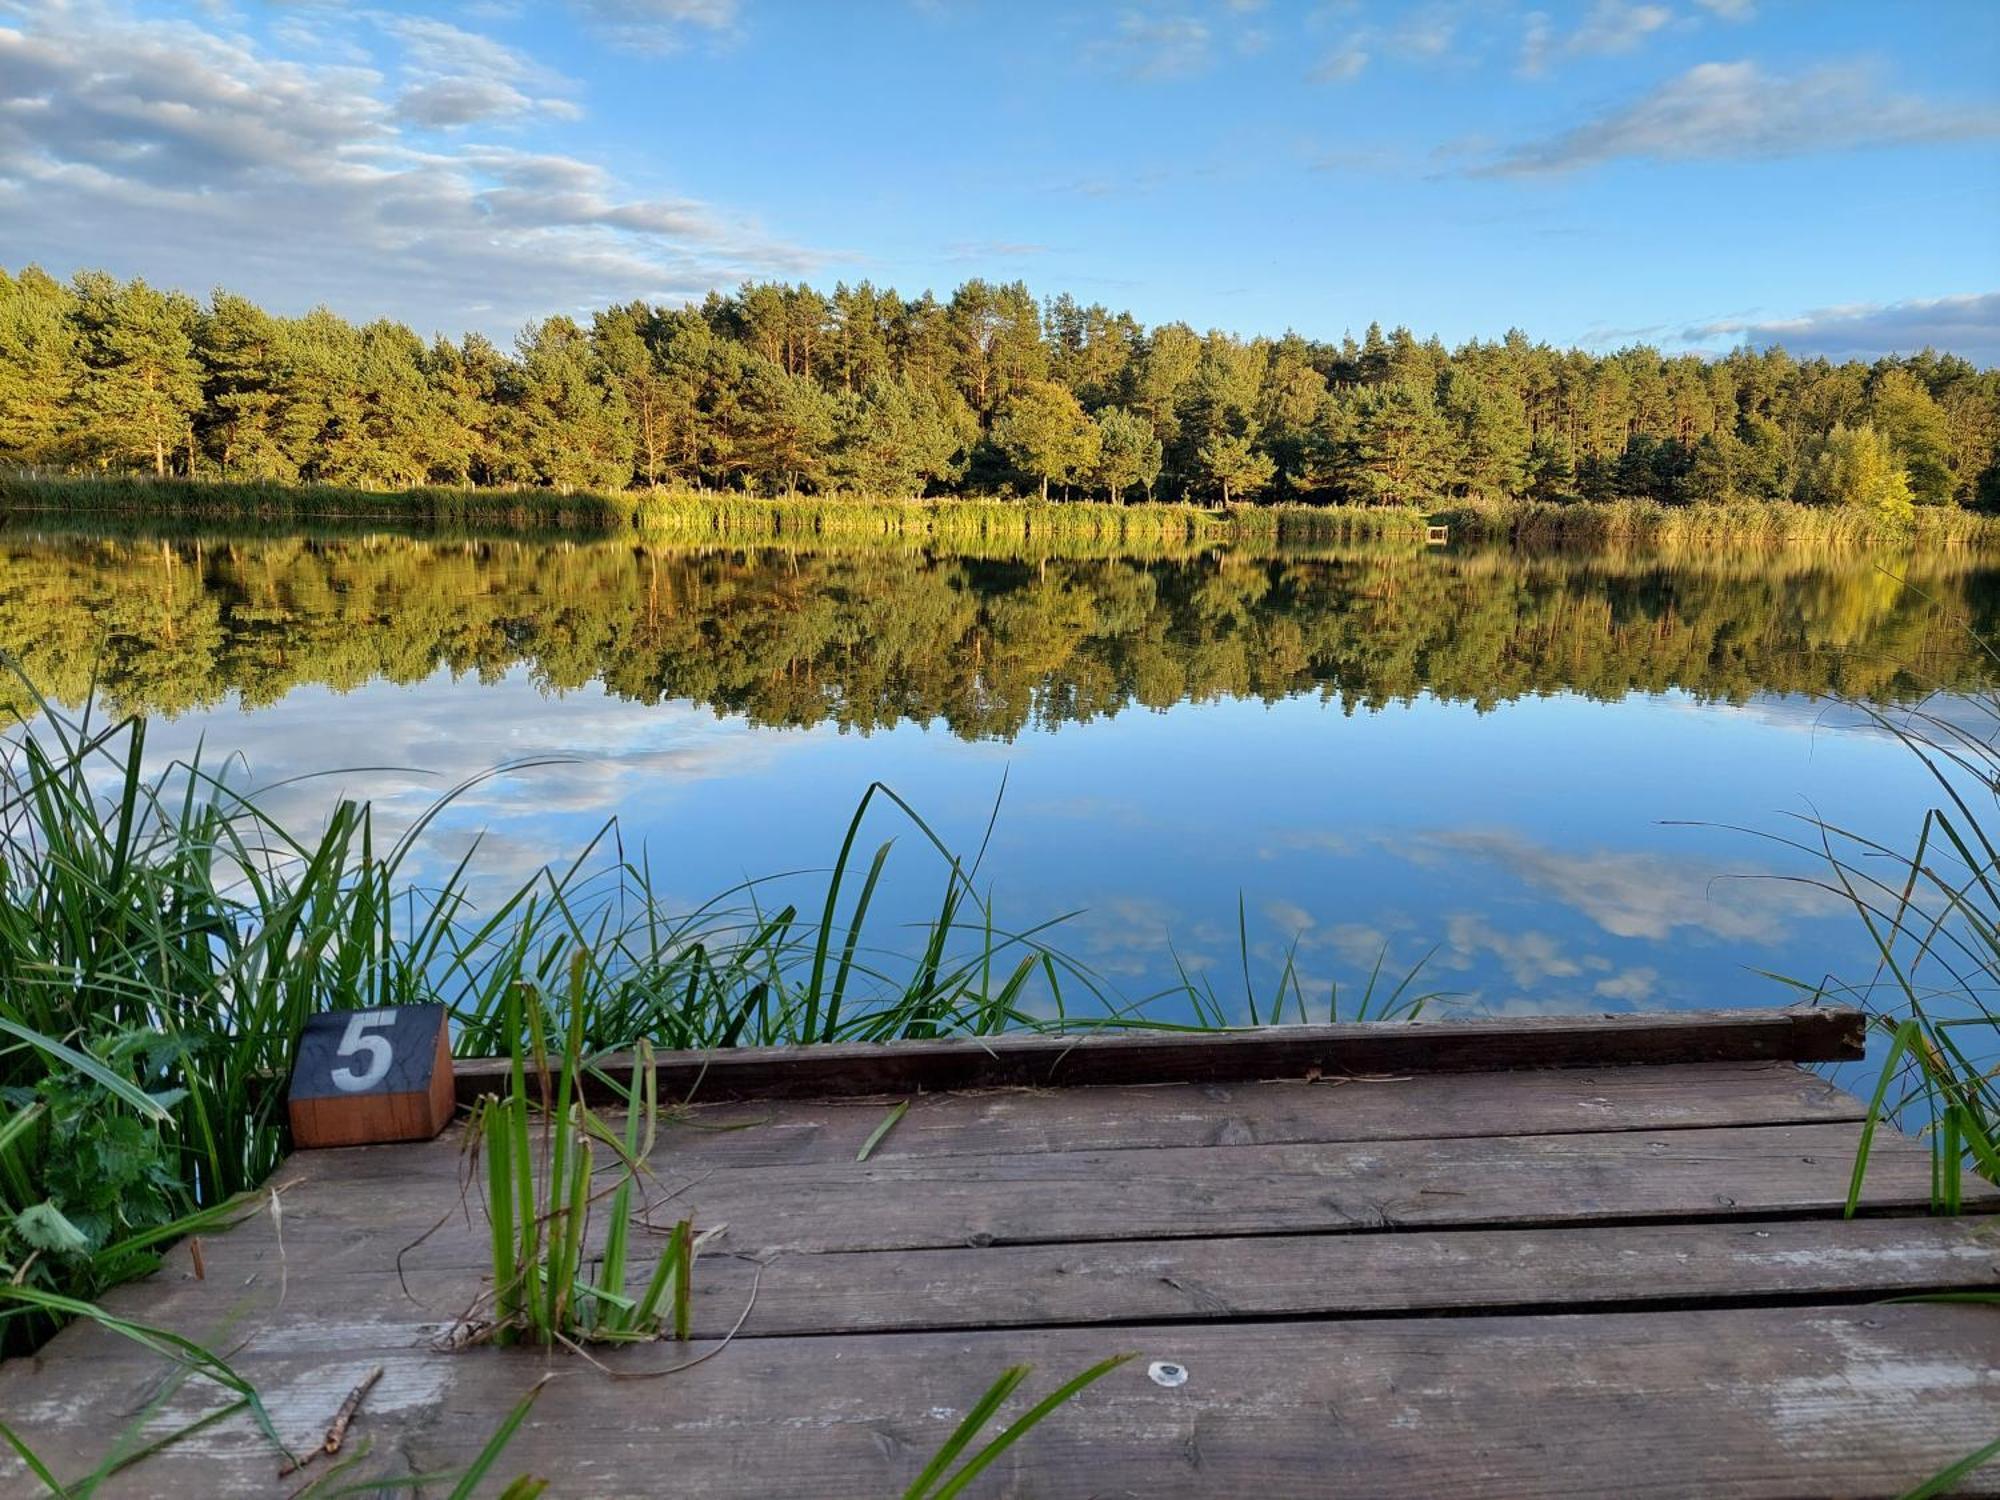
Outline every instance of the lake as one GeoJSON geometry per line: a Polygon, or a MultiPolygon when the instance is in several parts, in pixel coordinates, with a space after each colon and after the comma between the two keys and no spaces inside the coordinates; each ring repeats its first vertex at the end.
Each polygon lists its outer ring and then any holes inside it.
{"type": "MultiPolygon", "coordinates": [[[[1781,1003],[1792,995],[1767,974],[1865,980],[1872,950],[1854,916],[1809,883],[1819,865],[1767,836],[1810,838],[1814,814],[1907,848],[1931,790],[1909,753],[1833,698],[1894,705],[1981,680],[1966,628],[1993,631],[2000,558],[1752,550],[1582,555],[1358,544],[1274,557],[1219,551],[1170,558],[954,557],[919,551],[660,550],[624,543],[428,540],[403,536],[106,538],[0,532],[0,642],[57,701],[150,713],[155,756],[239,757],[230,774],[288,820],[316,821],[339,795],[365,795],[407,822],[452,786],[511,764],[459,794],[425,837],[422,868],[441,874],[483,833],[475,861],[486,880],[511,882],[583,848],[608,818],[669,899],[689,907],[750,877],[779,876],[757,899],[812,901],[864,789],[883,781],[969,860],[993,824],[976,880],[1011,927],[1064,917],[1049,938],[1132,1002],[1192,975],[1236,1016],[1266,1007],[1289,960],[1312,1018],[1359,996],[1376,966],[1456,1009],[1505,1014],[1781,1003]]],[[[929,916],[943,867],[916,827],[887,807],[871,815],[863,853],[896,836],[880,906],[893,921],[929,916]]]]}

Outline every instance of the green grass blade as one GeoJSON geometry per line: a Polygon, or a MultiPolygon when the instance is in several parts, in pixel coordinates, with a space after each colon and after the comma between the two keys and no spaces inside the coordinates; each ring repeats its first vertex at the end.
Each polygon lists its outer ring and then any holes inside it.
{"type": "Polygon", "coordinates": [[[875,1127],[857,1153],[856,1162],[865,1162],[881,1142],[904,1116],[910,1107],[910,1100],[903,1100],[896,1104],[875,1127]]]}
{"type": "Polygon", "coordinates": [[[960,1493],[988,1466],[1017,1441],[1057,1409],[1085,1388],[1136,1357],[1133,1353],[1124,1353],[1107,1359],[1077,1375],[1037,1403],[970,1459],[949,1482],[935,1492],[934,1500],[949,1500],[960,1493]]]}

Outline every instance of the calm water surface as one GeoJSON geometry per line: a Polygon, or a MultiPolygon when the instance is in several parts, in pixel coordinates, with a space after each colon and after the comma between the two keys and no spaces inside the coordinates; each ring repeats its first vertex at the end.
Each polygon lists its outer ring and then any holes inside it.
{"type": "MultiPolygon", "coordinates": [[[[1991,630],[2000,578],[1991,559],[1727,552],[1589,557],[1367,548],[1280,559],[1208,554],[1165,561],[957,558],[914,553],[658,552],[622,544],[457,543],[393,538],[136,541],[0,534],[0,640],[56,698],[80,703],[93,677],[116,706],[153,713],[159,754],[231,753],[287,818],[316,820],[336,795],[366,795],[408,818],[457,781],[506,762],[563,758],[478,784],[444,814],[424,858],[440,871],[482,831],[481,870],[512,881],[578,848],[615,815],[628,852],[644,845],[662,890],[688,906],[744,878],[826,866],[866,785],[886,781],[962,851],[975,849],[1006,786],[980,879],[1013,926],[1072,912],[1056,940],[1130,998],[1169,984],[1177,955],[1240,1010],[1239,897],[1261,993],[1292,950],[1316,1011],[1335,984],[1357,992],[1382,951],[1396,976],[1430,955],[1421,983],[1474,1010],[1513,1014],[1784,1002],[1788,992],[1755,971],[1865,978],[1869,951],[1855,921],[1794,876],[1815,866],[1742,828],[1784,835],[1813,812],[1907,846],[1929,793],[1908,754],[1823,695],[1893,704],[1975,681],[1963,625],[1991,630]]],[[[909,827],[886,815],[874,840],[900,834],[883,908],[895,920],[923,914],[939,869],[909,827]]],[[[800,876],[787,899],[811,900],[816,877],[800,876]]]]}

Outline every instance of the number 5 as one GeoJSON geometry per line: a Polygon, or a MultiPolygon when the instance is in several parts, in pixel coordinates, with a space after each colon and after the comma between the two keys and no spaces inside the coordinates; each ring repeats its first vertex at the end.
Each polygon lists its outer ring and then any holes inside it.
{"type": "Polygon", "coordinates": [[[330,1076],[334,1086],[346,1092],[365,1091],[381,1081],[391,1065],[393,1052],[390,1042],[384,1037],[367,1034],[370,1028],[387,1027],[395,1022],[397,1013],[394,1008],[378,1013],[357,1013],[351,1016],[335,1055],[346,1058],[366,1053],[369,1061],[361,1072],[345,1066],[332,1069],[330,1076]]]}

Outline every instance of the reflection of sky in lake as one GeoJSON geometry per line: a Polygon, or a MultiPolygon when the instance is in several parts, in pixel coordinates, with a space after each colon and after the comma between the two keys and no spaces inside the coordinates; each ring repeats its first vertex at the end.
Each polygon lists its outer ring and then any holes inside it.
{"type": "MultiPolygon", "coordinates": [[[[962,853],[976,849],[1004,774],[1007,794],[979,883],[993,887],[1000,921],[1017,927],[1074,911],[1054,940],[1134,999],[1173,981],[1172,948],[1234,1008],[1242,1003],[1236,903],[1247,909],[1255,986],[1268,997],[1291,942],[1310,1003],[1322,1013],[1332,983],[1356,996],[1386,943],[1385,972],[1399,977],[1434,948],[1420,987],[1457,992],[1454,1004],[1507,1014],[1775,1003],[1794,997],[1755,971],[1865,979],[1870,949],[1854,917],[1808,886],[1764,876],[1818,873],[1812,861],[1722,826],[1665,826],[1670,819],[1784,832],[1786,815],[1813,812],[1906,846],[1931,792],[1909,754],[1885,737],[1836,727],[1844,715],[1804,700],[1763,697],[1740,709],[1671,694],[1604,703],[1568,695],[1520,699],[1484,713],[1427,699],[1351,716],[1312,698],[1192,704],[1024,733],[1011,743],[969,742],[912,725],[867,735],[755,728],[680,701],[648,706],[585,691],[547,696],[519,668],[488,684],[441,673],[411,688],[374,683],[345,694],[306,687],[255,711],[224,708],[153,725],[156,752],[240,751],[253,785],[354,765],[415,767],[429,775],[370,771],[288,785],[271,805],[289,820],[317,819],[337,792],[372,795],[400,816],[412,816],[446,786],[503,762],[553,755],[575,758],[482,783],[453,804],[429,838],[427,872],[438,873],[483,829],[482,869],[513,881],[582,845],[606,817],[618,816],[628,851],[645,846],[661,892],[688,905],[747,877],[826,866],[863,789],[878,778],[904,796],[962,853]]],[[[929,914],[941,869],[911,828],[885,813],[864,848],[898,835],[876,941],[895,947],[893,925],[929,914]]],[[[809,910],[824,887],[811,875],[784,889],[809,910]]]]}

